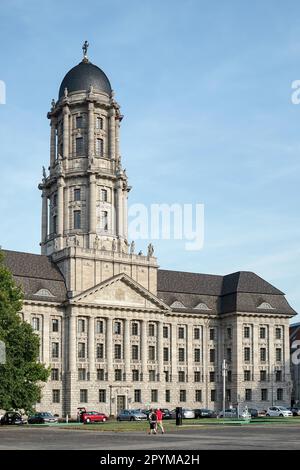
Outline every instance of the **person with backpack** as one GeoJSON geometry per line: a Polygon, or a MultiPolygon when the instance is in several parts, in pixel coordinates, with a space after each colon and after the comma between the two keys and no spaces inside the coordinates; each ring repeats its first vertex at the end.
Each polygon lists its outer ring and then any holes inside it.
{"type": "Polygon", "coordinates": [[[150,429],[148,434],[157,434],[157,419],[156,414],[153,409],[151,409],[148,417],[149,421],[150,429]]]}

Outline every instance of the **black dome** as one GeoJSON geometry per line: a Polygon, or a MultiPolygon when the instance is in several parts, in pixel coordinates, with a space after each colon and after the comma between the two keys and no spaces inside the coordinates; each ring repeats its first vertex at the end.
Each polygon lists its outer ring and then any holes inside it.
{"type": "Polygon", "coordinates": [[[107,77],[103,71],[99,68],[93,64],[87,61],[82,61],[77,65],[70,70],[65,76],[61,84],[59,91],[59,100],[64,94],[64,90],[66,87],[69,93],[84,90],[89,90],[91,84],[95,90],[103,92],[110,95],[112,91],[110,83],[107,77]]]}

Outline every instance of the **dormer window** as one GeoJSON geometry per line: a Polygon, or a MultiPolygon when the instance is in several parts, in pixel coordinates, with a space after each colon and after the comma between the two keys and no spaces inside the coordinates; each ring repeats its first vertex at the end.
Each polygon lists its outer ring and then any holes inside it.
{"type": "Polygon", "coordinates": [[[263,309],[274,309],[271,305],[271,304],[267,302],[263,302],[256,308],[263,309]]]}

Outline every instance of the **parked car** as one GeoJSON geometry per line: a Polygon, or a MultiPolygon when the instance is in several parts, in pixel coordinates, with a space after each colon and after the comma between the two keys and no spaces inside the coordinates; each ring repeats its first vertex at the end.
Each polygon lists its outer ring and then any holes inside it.
{"type": "Polygon", "coordinates": [[[248,408],[248,412],[250,413],[252,419],[253,418],[257,418],[259,415],[259,413],[257,409],[255,408],[248,408]]]}
{"type": "Polygon", "coordinates": [[[246,409],[242,410],[239,410],[239,415],[237,408],[227,408],[229,409],[225,409],[225,413],[223,413],[223,410],[219,412],[218,417],[221,418],[225,417],[226,418],[239,418],[250,419],[251,417],[250,411],[246,409]]]}
{"type": "MultiPolygon", "coordinates": [[[[182,417],[186,419],[191,419],[195,418],[195,411],[190,408],[182,408],[182,417]]],[[[171,414],[172,419],[175,419],[176,417],[176,409],[174,409],[170,412],[171,414]]]]}
{"type": "Polygon", "coordinates": [[[57,417],[53,416],[51,413],[47,412],[39,412],[32,415],[28,418],[28,423],[31,424],[40,424],[53,423],[57,423],[58,421],[57,417]]]}
{"type": "Polygon", "coordinates": [[[27,424],[27,419],[23,418],[20,413],[13,411],[8,411],[10,412],[6,412],[1,418],[1,425],[22,425],[27,424]]]}
{"type": "Polygon", "coordinates": [[[292,407],[288,409],[293,413],[293,416],[300,416],[300,408],[296,407],[292,407]]]}
{"type": "Polygon", "coordinates": [[[293,414],[290,410],[285,407],[281,406],[272,406],[274,407],[269,407],[267,411],[266,416],[270,417],[274,416],[281,417],[292,417],[293,415],[293,414]]]}
{"type": "Polygon", "coordinates": [[[100,412],[94,411],[85,411],[80,414],[80,421],[84,423],[85,424],[101,422],[105,422],[108,420],[108,416],[105,414],[100,412]]]}
{"type": "Polygon", "coordinates": [[[117,420],[120,421],[138,421],[147,420],[147,415],[139,410],[133,410],[121,410],[117,416],[117,420]]]}
{"type": "Polygon", "coordinates": [[[217,417],[217,413],[215,411],[208,409],[202,408],[200,409],[194,409],[195,417],[196,418],[215,418],[217,417]]]}
{"type": "Polygon", "coordinates": [[[165,409],[161,408],[161,410],[163,414],[163,419],[172,419],[172,415],[169,409],[165,409]]]}

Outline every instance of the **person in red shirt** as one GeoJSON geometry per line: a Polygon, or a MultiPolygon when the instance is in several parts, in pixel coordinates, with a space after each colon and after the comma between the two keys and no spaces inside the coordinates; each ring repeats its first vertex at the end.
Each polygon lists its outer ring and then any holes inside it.
{"type": "Polygon", "coordinates": [[[163,418],[163,414],[162,410],[158,408],[156,411],[157,425],[157,431],[158,433],[158,428],[160,428],[162,434],[164,434],[164,428],[162,422],[163,418]]]}

